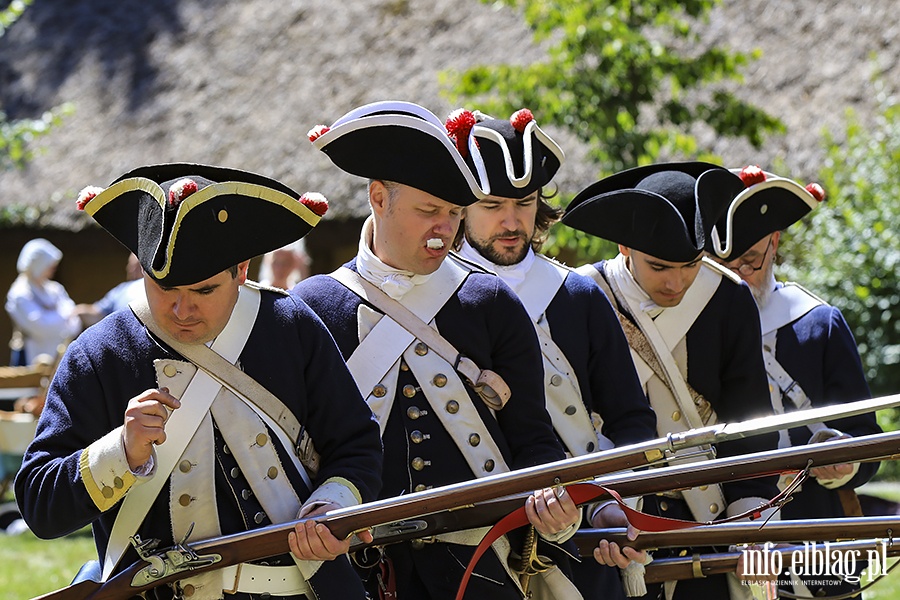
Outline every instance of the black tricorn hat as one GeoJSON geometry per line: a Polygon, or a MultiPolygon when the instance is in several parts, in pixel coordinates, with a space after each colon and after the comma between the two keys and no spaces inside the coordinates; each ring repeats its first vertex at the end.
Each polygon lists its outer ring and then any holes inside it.
{"type": "Polygon", "coordinates": [[[660,259],[675,262],[687,262],[695,260],[703,250],[710,231],[731,198],[708,198],[699,202],[696,193],[697,179],[708,170],[728,171],[719,166],[703,162],[673,162],[655,164],[633,168],[605,178],[585,188],[571,201],[561,221],[573,228],[639,251],[660,259]]]}
{"type": "Polygon", "coordinates": [[[480,165],[480,178],[473,174],[444,124],[433,113],[416,104],[398,101],[384,101],[366,105],[349,112],[329,126],[318,126],[309,131],[309,138],[315,147],[327,154],[334,164],[348,173],[371,179],[392,181],[416,188],[456,205],[467,206],[487,196],[486,181],[480,156],[476,147],[474,158],[476,165],[480,165]]]}
{"type": "Polygon", "coordinates": [[[730,199],[728,209],[718,220],[707,241],[706,251],[727,262],[738,258],[767,235],[786,228],[813,210],[824,197],[824,192],[819,184],[810,184],[805,188],[796,182],[763,171],[758,167],[753,166],[738,170],[722,170],[703,174],[699,179],[697,189],[698,197],[724,196],[730,199]]]}
{"type": "Polygon", "coordinates": [[[278,181],[256,174],[227,168],[194,164],[175,163],[141,167],[123,175],[105,189],[84,188],[78,204],[113,236],[137,256],[145,272],[160,285],[170,287],[194,284],[209,278],[239,263],[283,246],[304,236],[320,219],[326,201],[319,194],[300,196],[278,181]]]}
{"type": "MultiPolygon", "coordinates": [[[[471,132],[481,154],[489,181],[491,195],[506,198],[524,198],[546,185],[551,181],[565,159],[565,154],[555,141],[538,126],[530,110],[522,109],[517,111],[507,120],[490,118],[476,112],[476,123],[471,132]]],[[[468,152],[466,160],[473,170],[475,166],[472,160],[472,154],[468,152]]]]}

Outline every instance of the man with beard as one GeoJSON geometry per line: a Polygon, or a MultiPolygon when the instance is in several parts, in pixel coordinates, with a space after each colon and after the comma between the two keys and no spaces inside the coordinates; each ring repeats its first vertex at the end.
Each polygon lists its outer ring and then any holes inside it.
{"type": "MultiPolygon", "coordinates": [[[[824,200],[825,192],[818,184],[810,184],[805,188],[793,181],[764,172],[757,166],[743,168],[738,174],[723,172],[716,175],[732,199],[728,212],[717,222],[706,248],[712,257],[737,273],[750,287],[759,307],[763,339],[763,350],[773,407],[777,413],[854,401],[869,398],[870,394],[854,338],[839,309],[829,305],[796,283],[776,283],[774,271],[781,231],[803,217],[824,200]]],[[[783,518],[829,518],[862,515],[854,489],[868,481],[877,471],[878,463],[852,463],[810,469],[811,478],[782,510],[783,518]]],[[[781,431],[779,447],[797,446],[836,438],[866,435],[881,432],[873,413],[781,431]]],[[[804,596],[842,595],[860,587],[835,578],[816,577],[816,583],[808,586],[794,577],[793,591],[804,596]]]]}
{"type": "MultiPolygon", "coordinates": [[[[651,164],[618,173],[587,187],[572,200],[561,222],[618,244],[619,256],[578,270],[594,277],[623,317],[621,321],[639,377],[657,417],[658,435],[724,422],[736,422],[770,414],[757,311],[749,290],[729,271],[701,257],[708,234],[730,200],[708,187],[707,174],[725,170],[705,162],[651,164]]],[[[776,494],[774,477],[712,485],[645,497],[643,511],[663,516],[704,522],[744,514],[776,494]]],[[[733,577],[713,576],[705,578],[653,586],[648,597],[685,598],[746,598],[751,591],[733,577]]],[[[717,444],[717,456],[731,456],[775,448],[775,434],[717,444]]],[[[605,564],[620,564],[621,552],[601,541],[598,554],[605,564]]]]}
{"type": "MultiPolygon", "coordinates": [[[[513,289],[525,307],[541,342],[546,402],[557,435],[570,456],[579,456],[603,449],[635,443],[656,437],[656,418],[642,390],[620,324],[605,294],[589,279],[538,253],[548,228],[558,220],[562,211],[547,204],[543,188],[548,185],[565,158],[561,149],[536,123],[530,110],[522,108],[509,119],[492,119],[475,112],[478,121],[470,133],[478,143],[492,194],[467,208],[457,244],[459,255],[496,274],[513,289]]],[[[613,568],[582,561],[573,565],[575,581],[585,598],[625,597],[617,572],[613,568]]],[[[627,525],[624,514],[615,502],[588,507],[588,522],[597,528],[627,525]]],[[[625,556],[642,564],[645,556],[627,547],[625,556]]]]}
{"type": "MultiPolygon", "coordinates": [[[[501,279],[448,254],[465,207],[485,196],[484,182],[467,168],[462,153],[471,153],[482,162],[468,135],[475,118],[466,110],[454,114],[446,126],[425,108],[405,102],[379,102],[353,110],[329,127],[320,126],[310,131],[310,139],[343,171],[369,179],[368,200],[373,213],[363,226],[357,256],[332,274],[303,280],[293,290],[317,312],[334,336],[363,395],[380,423],[385,458],[381,498],[389,498],[564,458],[545,408],[538,343],[524,308],[501,279]]],[[[368,582],[372,595],[442,600],[454,597],[468,562],[485,531],[462,531],[391,545],[386,548],[368,582]]],[[[466,597],[516,600],[554,578],[565,588],[550,597],[581,598],[576,589],[557,569],[529,578],[509,571],[509,553],[527,556],[530,549],[502,537],[478,564],[466,597]]],[[[555,542],[573,534],[580,513],[565,490],[544,489],[529,497],[525,505],[530,521],[541,536],[555,542]]]]}

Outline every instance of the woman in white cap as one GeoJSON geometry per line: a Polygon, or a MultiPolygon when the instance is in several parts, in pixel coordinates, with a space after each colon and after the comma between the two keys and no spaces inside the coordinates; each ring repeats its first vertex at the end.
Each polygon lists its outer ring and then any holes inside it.
{"type": "Polygon", "coordinates": [[[46,239],[38,238],[28,242],[23,246],[17,261],[17,270],[19,274],[8,291],[5,307],[14,327],[13,339],[10,344],[12,351],[10,364],[16,366],[34,364],[40,355],[48,355],[52,361],[57,356],[60,347],[75,337],[81,331],[82,323],[74,304],[61,283],[51,280],[63,253],[46,239]]]}

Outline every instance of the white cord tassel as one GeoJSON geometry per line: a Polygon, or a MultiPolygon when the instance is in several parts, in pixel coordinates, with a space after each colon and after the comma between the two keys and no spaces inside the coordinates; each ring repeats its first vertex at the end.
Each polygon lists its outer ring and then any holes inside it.
{"type": "Polygon", "coordinates": [[[645,564],[649,564],[653,560],[652,556],[648,554],[646,563],[640,563],[632,560],[622,571],[623,586],[626,596],[631,597],[637,597],[644,596],[647,592],[646,584],[644,580],[645,570],[645,564]]]}

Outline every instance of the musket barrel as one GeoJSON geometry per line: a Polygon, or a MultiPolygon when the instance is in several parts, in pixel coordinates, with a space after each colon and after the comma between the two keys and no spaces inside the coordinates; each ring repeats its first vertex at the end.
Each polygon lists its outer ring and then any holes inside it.
{"type": "Polygon", "coordinates": [[[900,517],[896,516],[862,517],[773,521],[763,525],[758,522],[741,522],[706,525],[676,531],[654,532],[643,532],[634,540],[628,541],[624,528],[596,529],[581,529],[573,536],[581,556],[590,556],[599,541],[603,539],[640,550],[653,550],[661,548],[682,547],[723,546],[746,543],[818,542],[877,538],[890,539],[900,532],[900,517]]]}
{"type": "MultiPolygon", "coordinates": [[[[502,516],[523,505],[524,499],[532,490],[592,480],[600,473],[607,473],[614,462],[616,470],[632,468],[644,463],[621,448],[611,452],[596,453],[520,470],[333,511],[313,519],[327,525],[337,537],[342,538],[367,528],[412,519],[421,519],[427,522],[426,529],[417,531],[415,538],[445,531],[492,525],[502,516]]],[[[790,448],[694,463],[603,476],[595,481],[627,497],[760,476],[805,468],[808,463],[818,466],[882,457],[900,453],[900,431],[827,442],[799,448],[790,448]]],[[[196,569],[195,573],[279,555],[288,552],[287,533],[298,523],[309,519],[300,520],[190,543],[191,548],[199,555],[215,554],[222,558],[213,566],[196,569]]],[[[132,586],[132,576],[147,564],[140,560],[105,583],[96,592],[79,598],[95,600],[112,600],[130,598],[141,591],[183,578],[184,574],[174,574],[142,586],[132,586]]],[[[47,599],[74,598],[78,596],[53,595],[72,589],[68,588],[41,597],[47,599]]],[[[375,543],[387,543],[398,540],[382,539],[375,543]]]]}

